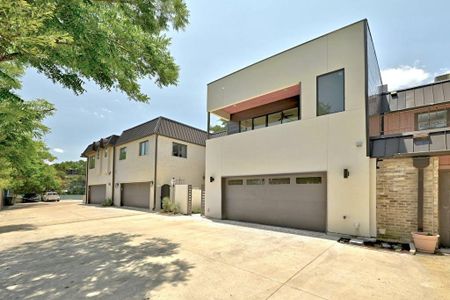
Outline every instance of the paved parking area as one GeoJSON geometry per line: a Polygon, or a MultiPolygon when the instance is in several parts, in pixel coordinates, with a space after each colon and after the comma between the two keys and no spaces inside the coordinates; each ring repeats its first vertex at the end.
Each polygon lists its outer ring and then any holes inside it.
{"type": "Polygon", "coordinates": [[[77,201],[65,201],[58,203],[20,204],[0,212],[0,299],[172,299],[359,299],[363,298],[428,299],[450,299],[450,256],[411,255],[344,245],[324,236],[304,234],[300,232],[281,232],[213,221],[197,217],[167,216],[126,209],[86,206],[77,201]]]}

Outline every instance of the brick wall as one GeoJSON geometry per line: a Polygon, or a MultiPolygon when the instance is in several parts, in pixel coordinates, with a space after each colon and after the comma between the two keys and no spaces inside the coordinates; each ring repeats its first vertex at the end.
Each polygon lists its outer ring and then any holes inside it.
{"type": "MultiPolygon", "coordinates": [[[[397,159],[386,159],[378,163],[379,169],[377,169],[377,199],[376,204],[377,210],[376,214],[377,220],[378,237],[382,239],[406,242],[410,241],[412,232],[417,230],[418,174],[418,170],[414,167],[412,158],[401,158],[397,159]],[[384,234],[381,232],[385,230],[384,234]]],[[[433,233],[437,232],[438,226],[438,187],[439,159],[435,157],[430,159],[430,165],[424,169],[424,231],[433,233]]]]}

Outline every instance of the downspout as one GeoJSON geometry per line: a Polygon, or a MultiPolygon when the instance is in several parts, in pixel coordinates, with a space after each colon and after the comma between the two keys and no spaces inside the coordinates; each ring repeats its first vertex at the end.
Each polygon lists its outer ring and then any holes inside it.
{"type": "Polygon", "coordinates": [[[112,202],[114,206],[115,190],[115,162],[116,158],[115,151],[115,146],[113,146],[113,151],[112,168],[112,202]]]}
{"type": "Polygon", "coordinates": [[[423,232],[423,218],[424,196],[424,171],[423,169],[427,167],[429,164],[429,157],[417,157],[413,158],[413,164],[418,170],[418,203],[417,218],[417,222],[418,232],[423,232]]]}
{"type": "Polygon", "coordinates": [[[85,204],[89,204],[88,201],[88,192],[89,194],[88,187],[89,187],[88,184],[89,175],[88,177],[89,167],[88,169],[89,161],[89,157],[87,157],[86,165],[85,168],[86,172],[85,187],[85,204]]]}
{"type": "Polygon", "coordinates": [[[154,166],[154,171],[153,190],[154,197],[153,202],[153,211],[157,210],[156,209],[156,204],[157,178],[157,165],[158,141],[158,134],[155,134],[155,147],[154,166]]]}

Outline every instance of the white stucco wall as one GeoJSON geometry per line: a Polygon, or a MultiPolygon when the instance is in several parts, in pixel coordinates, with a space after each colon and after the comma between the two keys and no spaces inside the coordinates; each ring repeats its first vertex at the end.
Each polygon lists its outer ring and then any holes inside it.
{"type": "Polygon", "coordinates": [[[206,155],[206,177],[215,177],[213,184],[206,180],[206,215],[215,218],[221,218],[221,178],[229,176],[310,172],[323,171],[327,172],[327,197],[328,201],[327,228],[329,232],[369,236],[372,231],[374,212],[371,211],[373,188],[371,188],[374,162],[366,156],[365,89],[364,23],[360,22],[263,61],[210,84],[208,88],[208,110],[212,112],[229,105],[295,84],[301,83],[301,120],[294,122],[214,139],[208,140],[206,155]],[[316,77],[341,68],[345,68],[345,112],[316,117],[316,77]],[[344,180],[343,173],[344,168],[350,169],[350,177],[344,180]],[[362,147],[355,146],[361,142],[362,147]]]}
{"type": "Polygon", "coordinates": [[[204,185],[205,162],[205,147],[200,145],[185,142],[163,136],[158,136],[158,146],[157,181],[157,207],[160,207],[160,190],[162,185],[171,183],[171,179],[174,177],[177,183],[192,185],[193,188],[200,188],[203,183],[204,185]],[[173,142],[187,145],[187,158],[176,157],[172,155],[172,148],[173,142]]]}
{"type": "Polygon", "coordinates": [[[104,149],[102,148],[98,150],[98,157],[97,152],[93,152],[88,154],[89,158],[87,161],[88,169],[88,185],[106,185],[106,198],[112,198],[112,193],[113,185],[112,180],[113,158],[113,148],[114,147],[110,146],[104,149]],[[95,158],[95,168],[89,170],[89,160],[93,155],[95,158]],[[105,152],[107,153],[107,157],[105,157],[105,152]]]}

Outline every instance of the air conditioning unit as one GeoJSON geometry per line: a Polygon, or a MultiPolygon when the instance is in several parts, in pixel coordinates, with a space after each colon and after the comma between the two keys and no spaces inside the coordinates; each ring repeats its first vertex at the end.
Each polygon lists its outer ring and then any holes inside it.
{"type": "Polygon", "coordinates": [[[445,74],[441,75],[435,77],[434,82],[439,82],[443,81],[450,80],[450,73],[445,74]]]}

